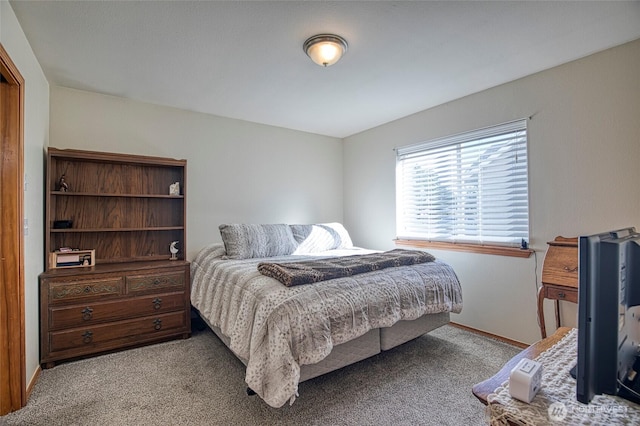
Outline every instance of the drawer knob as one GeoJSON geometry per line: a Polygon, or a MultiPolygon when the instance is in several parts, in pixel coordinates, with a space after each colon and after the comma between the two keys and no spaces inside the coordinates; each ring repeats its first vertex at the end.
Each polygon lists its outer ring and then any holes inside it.
{"type": "Polygon", "coordinates": [[[86,332],[82,334],[83,342],[83,343],[87,344],[92,342],[93,334],[90,330],[84,331],[86,332]]]}
{"type": "Polygon", "coordinates": [[[82,311],[82,316],[83,320],[87,321],[92,319],[92,314],[93,310],[89,307],[85,307],[82,311]]]}
{"type": "Polygon", "coordinates": [[[159,278],[155,278],[153,281],[153,285],[157,285],[161,283],[159,282],[161,282],[159,278]]]}
{"type": "Polygon", "coordinates": [[[155,331],[156,330],[160,330],[162,327],[162,320],[160,319],[155,319],[153,322],[155,331]]]}
{"type": "Polygon", "coordinates": [[[565,298],[566,294],[563,292],[559,292],[558,295],[559,298],[565,298]]]}
{"type": "Polygon", "coordinates": [[[160,298],[155,298],[152,302],[154,306],[154,310],[155,308],[157,310],[161,308],[162,299],[160,298]]]}
{"type": "Polygon", "coordinates": [[[86,293],[90,293],[91,292],[91,288],[90,286],[86,286],[84,289],[85,294],[86,293]]]}

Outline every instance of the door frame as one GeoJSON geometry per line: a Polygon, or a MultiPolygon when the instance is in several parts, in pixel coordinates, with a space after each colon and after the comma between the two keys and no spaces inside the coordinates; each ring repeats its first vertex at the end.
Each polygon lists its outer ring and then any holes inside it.
{"type": "Polygon", "coordinates": [[[2,207],[0,217],[0,351],[0,415],[22,408],[26,403],[25,311],[24,292],[24,162],[24,79],[0,42],[0,73],[2,78],[0,85],[0,206],[2,207]]]}

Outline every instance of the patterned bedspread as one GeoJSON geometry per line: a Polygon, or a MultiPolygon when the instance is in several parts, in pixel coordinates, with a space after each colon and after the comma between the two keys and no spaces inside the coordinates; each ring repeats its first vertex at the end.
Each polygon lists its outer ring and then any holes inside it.
{"type": "MultiPolygon", "coordinates": [[[[191,302],[209,322],[230,338],[230,349],[247,362],[245,382],[271,407],[280,407],[288,401],[292,403],[296,398],[301,365],[317,363],[326,357],[334,346],[361,336],[371,329],[391,326],[400,320],[412,320],[426,314],[449,312],[459,313],[462,308],[462,297],[460,284],[451,266],[439,261],[392,268],[310,284],[288,287],[276,280],[258,273],[257,265],[267,259],[226,260],[221,257],[226,253],[222,244],[212,244],[201,251],[191,263],[191,302]]],[[[312,256],[288,256],[267,258],[271,263],[302,259],[317,259],[333,255],[349,255],[373,252],[349,250],[336,250],[312,256]]]]}

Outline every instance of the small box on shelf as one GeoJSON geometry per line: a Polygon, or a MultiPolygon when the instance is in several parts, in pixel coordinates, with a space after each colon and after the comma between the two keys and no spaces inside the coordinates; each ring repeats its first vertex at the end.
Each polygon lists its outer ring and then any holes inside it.
{"type": "Polygon", "coordinates": [[[49,253],[49,269],[82,267],[90,267],[95,265],[95,249],[87,250],[70,250],[67,249],[56,251],[49,253]]]}

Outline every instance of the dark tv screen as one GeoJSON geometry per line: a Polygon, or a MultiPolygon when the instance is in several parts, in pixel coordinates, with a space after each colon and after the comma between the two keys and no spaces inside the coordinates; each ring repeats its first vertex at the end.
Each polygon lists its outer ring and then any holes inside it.
{"type": "Polygon", "coordinates": [[[577,400],[587,405],[595,395],[604,394],[617,395],[640,404],[640,379],[636,379],[636,372],[640,366],[636,365],[640,339],[640,236],[634,228],[626,228],[609,232],[579,237],[578,355],[576,371],[577,391],[577,400]]]}

